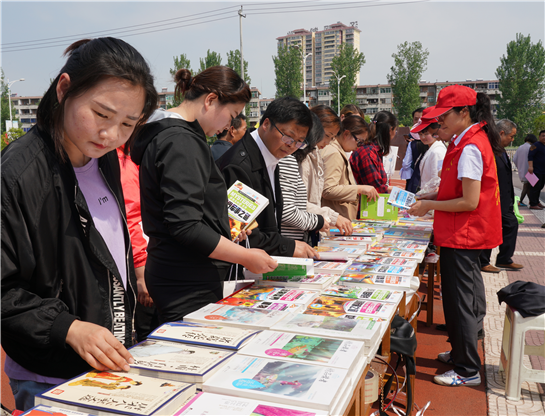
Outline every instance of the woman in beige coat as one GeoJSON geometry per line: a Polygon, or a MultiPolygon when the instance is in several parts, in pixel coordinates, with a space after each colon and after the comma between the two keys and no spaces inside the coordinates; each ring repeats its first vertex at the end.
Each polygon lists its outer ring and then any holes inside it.
{"type": "Polygon", "coordinates": [[[369,198],[374,200],[378,197],[378,193],[374,187],[367,185],[357,185],[352,172],[346,153],[356,150],[359,143],[366,140],[368,133],[368,128],[363,118],[359,116],[353,115],[347,117],[342,121],[340,131],[335,141],[321,151],[321,155],[324,162],[324,189],[322,195],[322,206],[327,206],[339,213],[339,214],[352,220],[357,218],[358,195],[363,194],[369,198]]]}

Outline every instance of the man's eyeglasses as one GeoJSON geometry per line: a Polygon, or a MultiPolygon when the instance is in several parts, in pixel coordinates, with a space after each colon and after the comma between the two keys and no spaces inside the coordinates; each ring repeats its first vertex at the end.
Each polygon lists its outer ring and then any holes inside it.
{"type": "Polygon", "coordinates": [[[272,124],[276,129],[282,136],[281,139],[286,145],[290,146],[294,145],[296,149],[302,149],[306,148],[308,144],[306,140],[301,142],[294,139],[286,135],[281,131],[278,128],[273,122],[272,124]]]}

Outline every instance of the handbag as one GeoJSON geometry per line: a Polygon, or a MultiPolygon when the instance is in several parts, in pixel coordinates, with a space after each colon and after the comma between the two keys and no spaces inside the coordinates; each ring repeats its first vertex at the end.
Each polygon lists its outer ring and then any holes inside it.
{"type": "Polygon", "coordinates": [[[518,222],[518,224],[522,224],[524,221],[524,216],[519,212],[518,203],[520,199],[518,196],[515,196],[514,200],[514,204],[513,209],[518,222]]]}

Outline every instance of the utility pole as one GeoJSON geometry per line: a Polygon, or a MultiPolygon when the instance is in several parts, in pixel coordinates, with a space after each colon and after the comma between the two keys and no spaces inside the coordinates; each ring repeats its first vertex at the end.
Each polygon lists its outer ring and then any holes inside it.
{"type": "Polygon", "coordinates": [[[244,68],[243,49],[243,45],[242,24],[242,17],[246,18],[246,15],[242,14],[243,6],[242,4],[239,11],[238,10],[239,20],[240,41],[240,49],[241,69],[241,77],[243,81],[244,79],[244,68]]]}
{"type": "Polygon", "coordinates": [[[303,102],[306,106],[306,59],[313,53],[308,53],[305,57],[304,55],[303,64],[303,90],[304,98],[303,102]]]}
{"type": "Polygon", "coordinates": [[[343,75],[343,76],[339,78],[336,72],[333,72],[337,80],[338,84],[338,92],[337,96],[338,104],[338,113],[337,113],[340,117],[340,82],[342,79],[346,77],[346,75],[343,75]]]}

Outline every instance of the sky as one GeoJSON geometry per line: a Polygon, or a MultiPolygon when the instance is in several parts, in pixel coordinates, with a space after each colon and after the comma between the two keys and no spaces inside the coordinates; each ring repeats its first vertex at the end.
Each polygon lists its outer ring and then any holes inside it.
{"type": "Polygon", "coordinates": [[[429,51],[427,67],[421,78],[427,81],[464,81],[468,79],[496,79],[495,72],[508,43],[515,39],[517,33],[530,36],[533,43],[540,41],[545,44],[545,1],[539,0],[526,2],[516,1],[373,0],[274,1],[233,2],[221,1],[173,1],[167,2],[125,1],[93,2],[63,1],[55,2],[41,1],[31,2],[2,0],[1,5],[1,66],[7,80],[26,79],[12,85],[12,92],[22,96],[43,95],[64,64],[63,51],[71,42],[85,37],[108,36],[119,37],[134,46],[150,63],[157,90],[166,87],[170,92],[175,88],[168,69],[173,68],[173,57],[185,53],[191,61],[192,70],[199,67],[199,59],[205,56],[208,49],[221,53],[223,64],[227,61],[226,53],[240,47],[239,19],[237,11],[242,3],[246,18],[242,19],[243,51],[253,86],[259,88],[263,97],[275,97],[273,56],[277,46],[276,38],[296,29],[322,28],[339,21],[347,25],[356,20],[361,31],[361,50],[367,59],[360,73],[360,84],[384,84],[393,62],[392,56],[400,43],[418,41],[429,51]]]}

